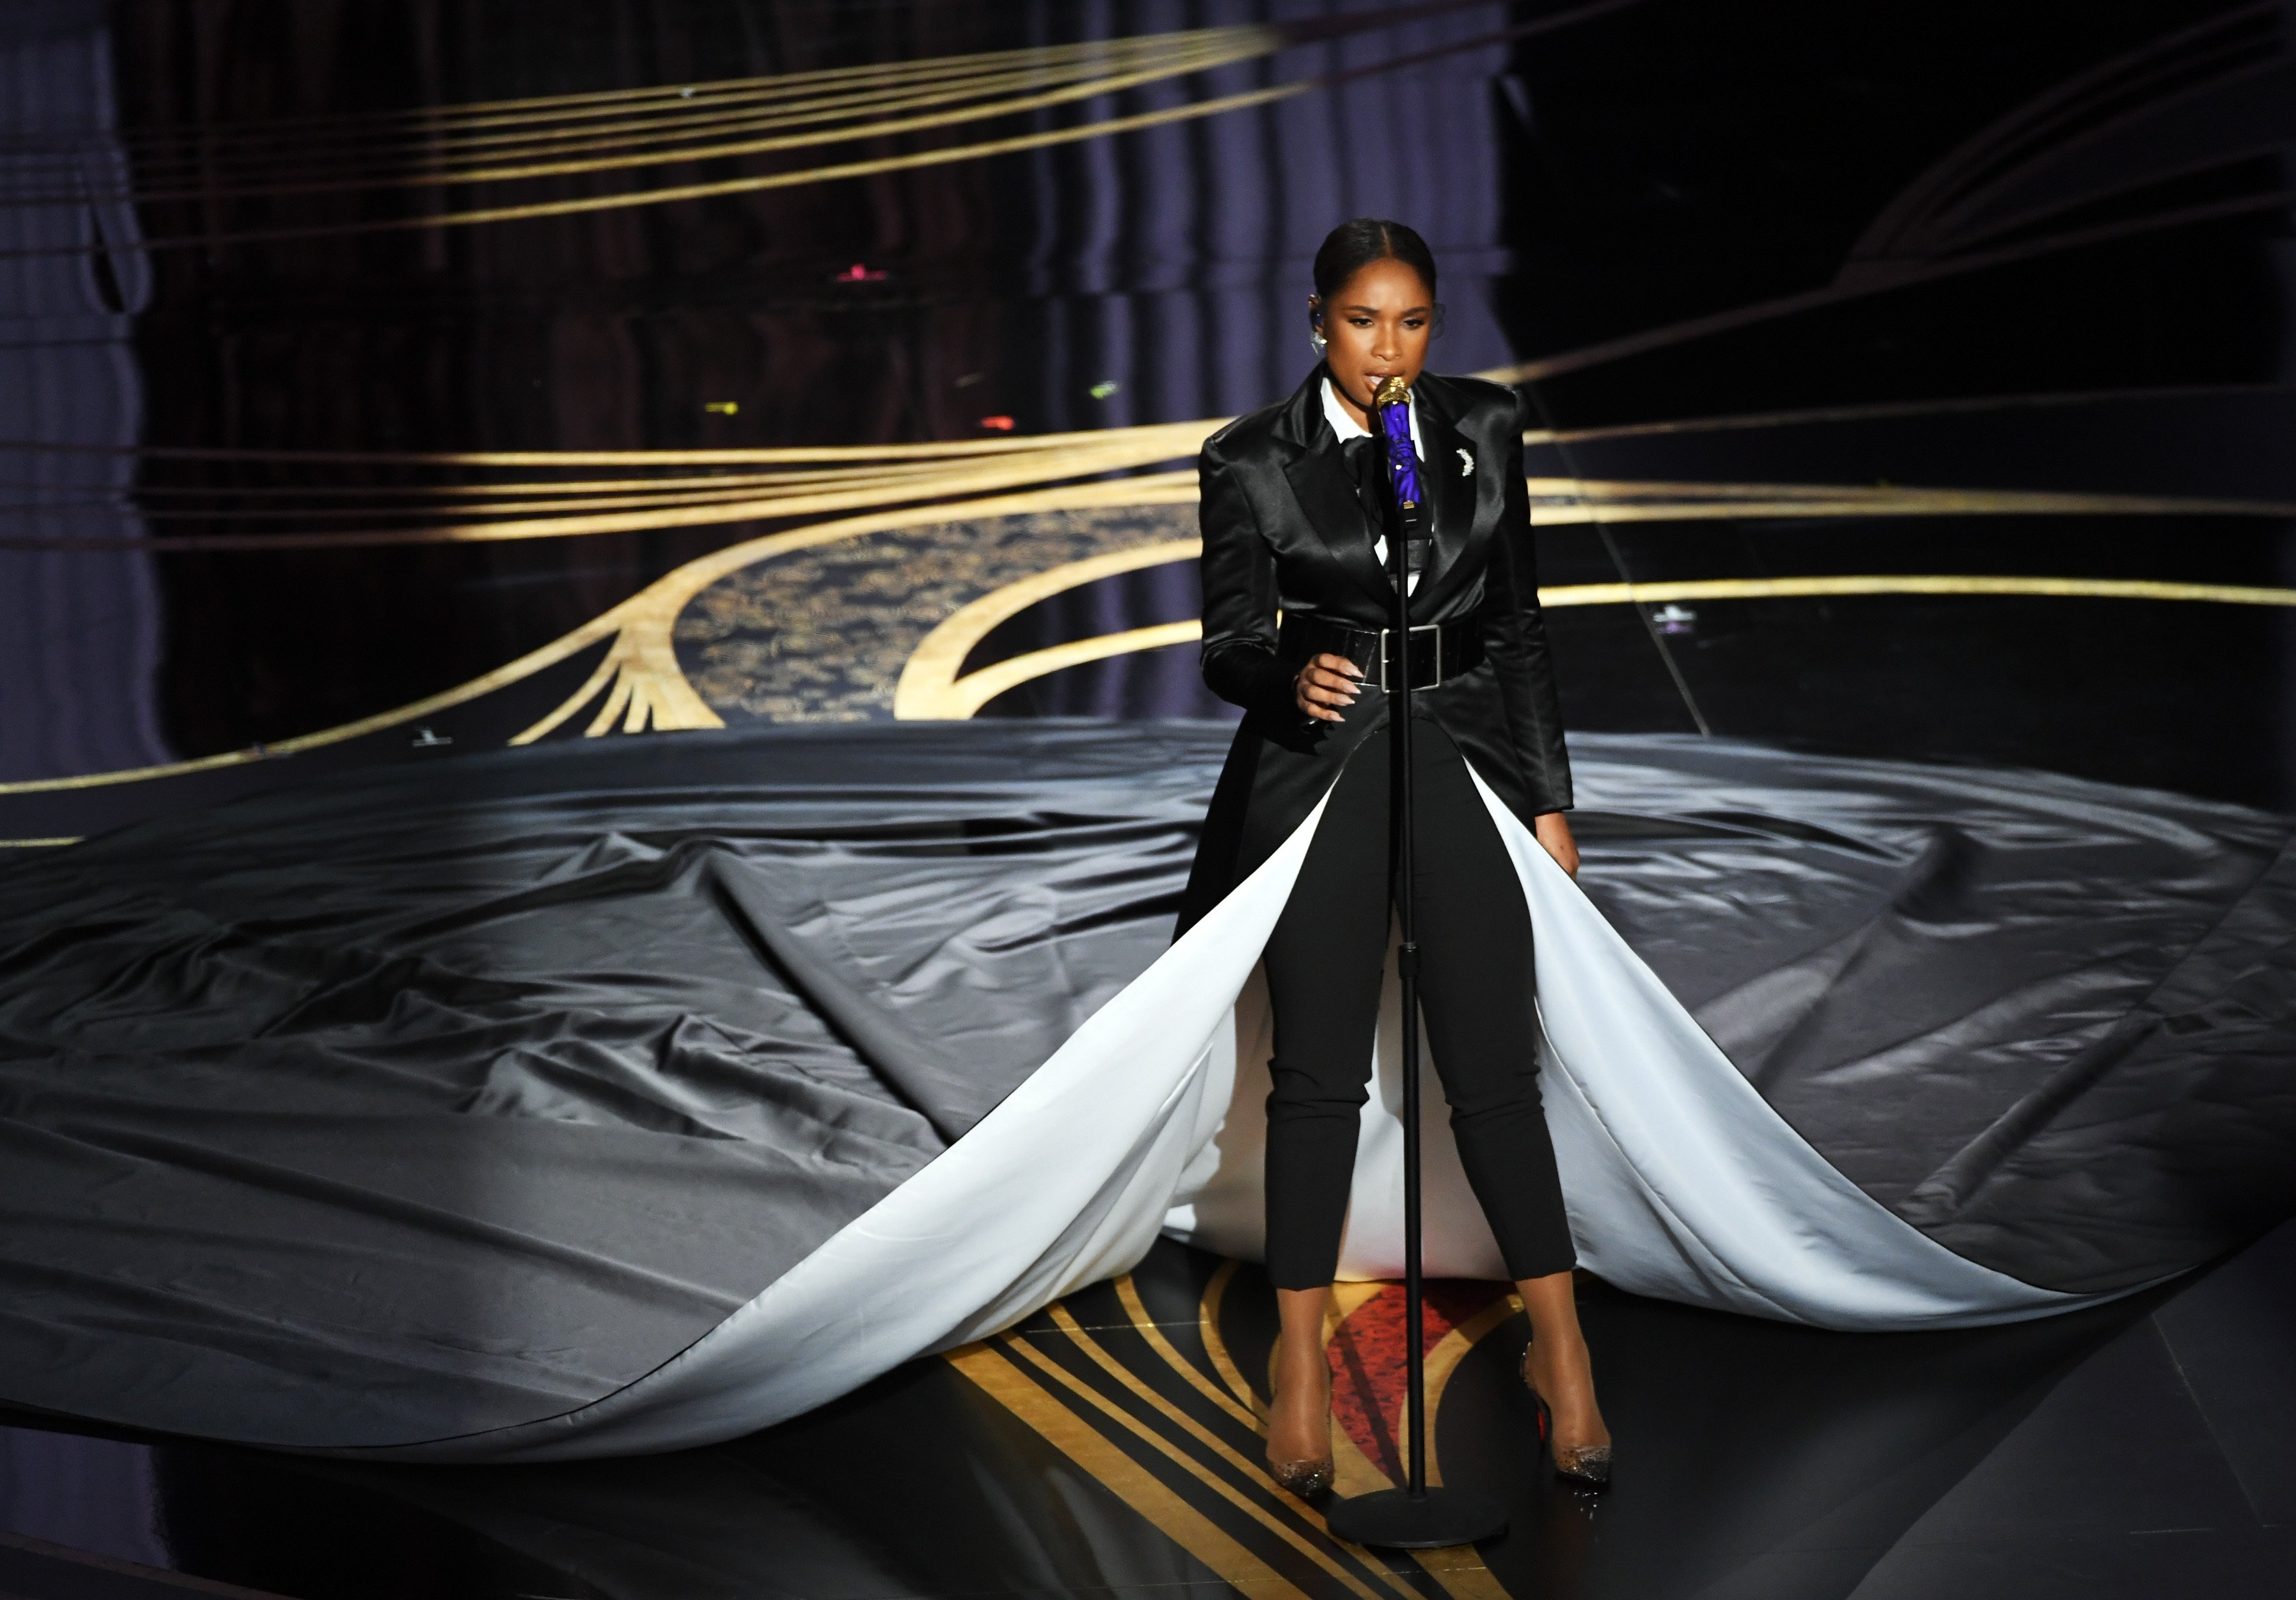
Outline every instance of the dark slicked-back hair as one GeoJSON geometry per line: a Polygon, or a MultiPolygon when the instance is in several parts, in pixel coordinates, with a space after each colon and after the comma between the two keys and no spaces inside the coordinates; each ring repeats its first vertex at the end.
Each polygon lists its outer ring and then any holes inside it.
{"type": "Polygon", "coordinates": [[[1423,280],[1431,301],[1437,291],[1437,270],[1431,252],[1420,234],[1402,223],[1376,218],[1357,218],[1336,226],[1325,238],[1313,261],[1313,283],[1317,296],[1327,301],[1364,267],[1376,260],[1394,258],[1414,269],[1423,280]]]}

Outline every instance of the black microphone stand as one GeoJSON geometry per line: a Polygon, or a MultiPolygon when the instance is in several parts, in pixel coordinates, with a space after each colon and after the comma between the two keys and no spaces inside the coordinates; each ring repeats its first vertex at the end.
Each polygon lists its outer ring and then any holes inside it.
{"type": "Polygon", "coordinates": [[[1407,547],[1425,529],[1424,496],[1410,437],[1408,387],[1392,377],[1378,386],[1372,418],[1375,438],[1388,454],[1386,513],[1389,570],[1394,593],[1393,650],[1382,652],[1382,685],[1390,697],[1390,857],[1396,875],[1394,892],[1399,936],[1398,971],[1402,1014],[1401,1063],[1404,1131],[1406,1486],[1336,1501],[1326,1514],[1331,1532],[1357,1544],[1393,1548],[1437,1548],[1468,1544],[1505,1532],[1508,1517],[1496,1501],[1474,1490],[1427,1486],[1422,1227],[1419,950],[1416,942],[1412,730],[1413,661],[1407,547]]]}

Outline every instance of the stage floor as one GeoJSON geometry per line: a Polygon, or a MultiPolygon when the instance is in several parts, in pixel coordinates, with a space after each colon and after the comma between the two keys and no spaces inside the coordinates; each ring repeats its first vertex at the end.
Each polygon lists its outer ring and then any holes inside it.
{"type": "MultiPolygon", "coordinates": [[[[1588,1283],[1580,1296],[1621,1455],[1616,1488],[1600,1498],[1562,1488],[1532,1450],[1530,1411],[1513,1376],[1526,1327],[1500,1285],[1439,1283],[1430,1331],[1439,1474],[1504,1497],[1509,1532],[1476,1547],[1404,1559],[1342,1545],[1260,1472],[1252,1407],[1265,1398],[1272,1299],[1256,1271],[1165,1243],[1130,1276],[1061,1302],[1005,1335],[904,1368],[823,1411],[721,1448],[652,1457],[534,1468],[363,1466],[74,1427],[12,1414],[0,1438],[0,1590],[31,1600],[216,1592],[353,1600],[422,1594],[455,1600],[679,1600],[773,1595],[840,1600],[1042,1595],[1314,1596],[1316,1600],[2126,1600],[2285,1594],[2296,1584],[2296,1227],[2284,1228],[2188,1283],[2078,1316],[2005,1328],[1928,1335],[1827,1334],[1639,1300],[1588,1283]]],[[[1357,1285],[1332,1340],[1346,1489],[1394,1477],[1395,1290],[1357,1285]]]]}
{"type": "MultiPolygon", "coordinates": [[[[1590,734],[2047,775],[2284,818],[2296,804],[2296,378],[2283,126],[2246,97],[2290,70],[2277,19],[2208,0],[1999,9],[1946,3],[1375,6],[1311,0],[1001,8],[947,0],[826,7],[717,0],[423,0],[366,10],[309,0],[45,0],[0,17],[0,872],[68,866],[82,841],[343,782],[451,785],[459,758],[512,744],[662,760],[783,725],[1232,718],[1196,677],[1195,451],[1222,419],[1281,399],[1308,369],[1301,301],[1323,230],[1359,211],[1409,217],[1441,256],[1448,324],[1431,365],[1519,386],[1543,588],[1569,726],[1590,734]]],[[[1472,1551],[1392,1562],[1339,1545],[1257,1468],[1271,1307],[1258,1271],[1162,1242],[1133,1275],[751,1438],[673,1456],[542,1467],[364,1465],[0,1412],[0,1597],[75,1600],[218,1592],[306,1600],[1244,1596],[1449,1600],[2236,1600],[2296,1591],[2296,1223],[2165,1287],[2059,1320],[1952,1334],[1831,1334],[1637,1299],[1590,1279],[1581,1294],[1621,1464],[1607,1497],[1564,1491],[1537,1458],[1514,1367],[1525,1326],[1498,1285],[1447,1283],[1434,1295],[1439,1471],[1507,1500],[1510,1532],[1472,1551]]],[[[1345,1488],[1394,1477],[1394,1291],[1357,1287],[1333,1334],[1345,1488]]]]}
{"type": "MultiPolygon", "coordinates": [[[[1063,946],[1067,981],[1119,985],[1160,949],[1226,734],[1216,725],[1012,722],[742,731],[563,743],[373,768],[166,819],[0,870],[0,937],[19,995],[5,1019],[11,1146],[46,1176],[13,1207],[78,1250],[61,1256],[29,1231],[5,1252],[35,1315],[11,1328],[13,1393],[78,1395],[70,1408],[251,1439],[331,1440],[310,1399],[371,1386],[380,1440],[470,1432],[436,1348],[611,1345],[606,1389],[644,1374],[726,1314],[672,1308],[617,1343],[539,1263],[668,1265],[740,1305],[771,1273],[724,1243],[805,1230],[704,1167],[763,1136],[734,1123],[665,1162],[613,1140],[657,1121],[638,1090],[692,1077],[646,1054],[647,1023],[699,1013],[758,1033],[758,1061],[826,1056],[792,1014],[761,1014],[780,970],[679,897],[694,862],[726,893],[743,863],[803,866],[750,884],[746,923],[843,953],[858,997],[971,926],[1100,925],[1111,947],[1063,946]],[[399,1033],[400,1000],[496,1006],[530,991],[547,1028],[472,1054],[465,1024],[399,1033]],[[508,1057],[527,1061],[556,1185],[514,1215],[482,1178],[524,1159],[508,1057]],[[656,1197],[698,1249],[593,1234],[583,1210],[643,1211],[656,1197]],[[331,1261],[355,1238],[363,1267],[326,1300],[300,1292],[295,1262],[331,1261]],[[129,1396],[89,1380],[125,1341],[150,1353],[129,1396]],[[506,1311],[466,1291],[508,1270],[530,1275],[506,1311]],[[468,1179],[404,1215],[408,1172],[468,1179]],[[161,1213],[172,1227],[87,1237],[88,1220],[161,1213]],[[293,1133],[324,1118],[324,1194],[293,1133]],[[459,1195],[496,1254],[446,1226],[459,1195]],[[216,928],[248,931],[219,966],[216,928]],[[820,923],[812,902],[873,912],[820,923]]],[[[1607,1497],[1566,1491],[1538,1459],[1515,1366],[1526,1330],[1503,1284],[1447,1281],[1431,1297],[1437,1473],[1503,1494],[1512,1530],[1476,1549],[1395,1564],[1338,1544],[1259,1466],[1273,1296],[1257,1269],[1160,1242],[1142,1265],[980,1344],[911,1364],[817,1412],[719,1448],[574,1466],[445,1468],[314,1459],[14,1415],[0,1454],[0,1594],[80,1594],[85,1556],[282,1596],[934,1596],[1164,1591],[1228,1584],[1249,1595],[1532,1596],[2154,1596],[2202,1571],[2229,1595],[2296,1577],[2296,1483],[2281,1445],[2296,1424],[2296,1224],[2184,1278],[2081,1313],[1964,1333],[1835,1334],[1638,1298],[1587,1278],[1581,1301],[1622,1464],[1607,1497]]],[[[1591,736],[1579,742],[1587,890],[1685,997],[1742,992],[1811,941],[1863,949],[1863,976],[1820,985],[1887,1046],[1869,1060],[1857,1036],[1757,1079],[1807,1136],[1873,1193],[1894,1197],[2021,1102],[2013,1064],[2063,1007],[2054,925],[2101,926],[2062,853],[2079,812],[2095,846],[2119,918],[2147,882],[2188,898],[2223,858],[2281,851],[2274,818],[2040,775],[1816,760],[1720,741],[1591,736]],[[1924,933],[1892,960],[1870,927],[1913,902],[1980,959],[1929,998],[1961,1023],[1946,1054],[1924,1064],[1890,1033],[1946,947],[1924,933]],[[1711,870],[1723,872],[1741,918],[1677,906],[1711,870]],[[2041,1000],[2030,1026],[2003,985],[2036,959],[2041,1000]],[[1967,1018],[1990,1010],[2008,1054],[1991,1065],[1967,1018]],[[1950,882],[1925,872],[1931,837],[1960,840],[1950,882]],[[1851,861],[1873,881],[1839,906],[1851,861]]],[[[2027,1276],[2099,1267],[2065,1208],[2134,1204],[2125,1225],[2167,1254],[2130,1256],[2122,1283],[2205,1259],[2264,1224],[2194,1230],[2146,1199],[2194,1138],[2231,1171],[2234,1140],[2203,1133],[2185,1099],[2218,1098],[2251,1133],[2278,1113],[2218,1075],[2186,1095],[2172,1049],[2164,1143],[2137,1133],[2139,1099],[2114,1101],[2120,1133],[2084,1157],[2046,1152],[2101,1120],[2079,1096],[2024,1136],[2074,1190],[2024,1189],[1943,1231],[2027,1276]]],[[[1398,1480],[1398,1290],[1343,1284],[1332,1343],[1343,1493],[1398,1480]]],[[[973,960],[884,1003],[927,1033],[1074,996],[973,960]]],[[[2186,956],[2193,909],[2171,899],[2118,939],[2133,963],[2091,1005],[2108,1020],[2186,956]]],[[[2198,918],[2282,927],[2247,866],[2209,891],[2251,906],[2198,918]]],[[[1024,1030],[1003,1052],[1023,1078],[1051,1045],[1024,1030]]],[[[2247,1004],[2251,1057],[2281,1048],[2264,1013],[2247,1004]]],[[[2257,979],[2244,955],[2188,998],[2257,979]]],[[[2087,931],[2071,946],[2094,978],[2106,970],[2087,931]]],[[[731,1098],[774,1100],[766,1077],[731,1098]]]]}

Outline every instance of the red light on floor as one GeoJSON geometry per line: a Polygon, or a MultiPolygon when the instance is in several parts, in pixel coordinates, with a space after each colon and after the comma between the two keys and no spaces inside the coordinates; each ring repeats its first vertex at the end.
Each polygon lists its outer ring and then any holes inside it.
{"type": "Polygon", "coordinates": [[[841,283],[857,283],[882,281],[887,275],[883,270],[873,270],[866,267],[865,264],[857,262],[853,264],[845,271],[835,275],[832,281],[841,283]]]}
{"type": "Polygon", "coordinates": [[[982,428],[1001,431],[1012,431],[1015,426],[1015,421],[1012,416],[1000,414],[982,417],[979,423],[982,428]]]}

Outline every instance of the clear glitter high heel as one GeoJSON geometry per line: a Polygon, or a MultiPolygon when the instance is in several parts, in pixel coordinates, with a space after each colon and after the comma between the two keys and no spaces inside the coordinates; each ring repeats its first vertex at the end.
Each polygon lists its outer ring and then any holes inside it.
{"type": "Polygon", "coordinates": [[[1539,1393],[1530,1374],[1530,1348],[1525,1347],[1520,1374],[1536,1403],[1539,1442],[1550,1448],[1557,1475],[1578,1486],[1598,1489],[1607,1489],[1611,1481],[1612,1452],[1611,1445],[1563,1448],[1554,1442],[1551,1408],[1539,1393]]]}
{"type": "MultiPolygon", "coordinates": [[[[1305,1501],[1329,1493],[1336,1481],[1335,1462],[1328,1449],[1322,1456],[1279,1460],[1270,1454],[1267,1462],[1269,1474],[1279,1487],[1305,1501]]],[[[1272,1394],[1268,1415],[1272,1447],[1275,1405],[1272,1394]]],[[[1329,1399],[1327,1395],[1324,1411],[1324,1431],[1329,1434],[1329,1399]]]]}
{"type": "Polygon", "coordinates": [[[1312,1499],[1329,1492],[1333,1484],[1335,1471],[1333,1458],[1327,1456],[1318,1460],[1269,1462],[1269,1473],[1280,1488],[1302,1499],[1312,1499]]]}

